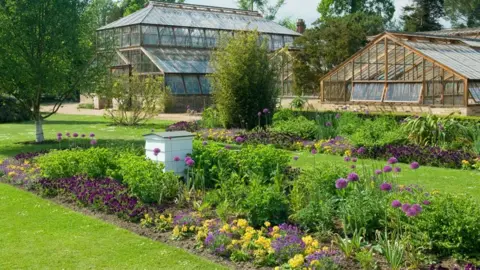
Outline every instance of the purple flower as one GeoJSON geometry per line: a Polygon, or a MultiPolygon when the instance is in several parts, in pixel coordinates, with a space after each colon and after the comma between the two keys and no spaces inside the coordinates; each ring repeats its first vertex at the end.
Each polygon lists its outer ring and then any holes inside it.
{"type": "Polygon", "coordinates": [[[73,137],[76,138],[80,135],[77,133],[73,133],[73,137]]]}
{"type": "Polygon", "coordinates": [[[87,136],[85,134],[81,134],[81,138],[85,138],[87,136]]]}
{"type": "Polygon", "coordinates": [[[190,167],[193,167],[195,163],[196,162],[192,159],[190,159],[186,161],[186,165],[190,167]]]}
{"type": "Polygon", "coordinates": [[[59,132],[58,134],[57,132],[57,137],[61,137],[62,135],[63,134],[59,132]]]}
{"type": "Polygon", "coordinates": [[[392,201],[391,205],[393,208],[397,208],[402,206],[401,202],[399,200],[396,200],[392,201]]]}
{"type": "Polygon", "coordinates": [[[241,143],[244,141],[244,138],[240,136],[236,137],[235,141],[240,144],[241,143]]]}
{"type": "Polygon", "coordinates": [[[338,112],[335,116],[336,119],[339,119],[341,116],[338,112]]]}
{"type": "Polygon", "coordinates": [[[349,156],[345,156],[344,159],[345,162],[347,162],[351,161],[351,158],[349,156]]]}
{"type": "Polygon", "coordinates": [[[402,211],[406,213],[411,207],[411,205],[407,203],[404,203],[402,206],[402,211]]]}
{"type": "Polygon", "coordinates": [[[327,127],[331,127],[332,125],[332,123],[330,122],[326,122],[325,125],[327,127]]]}
{"type": "Polygon", "coordinates": [[[263,112],[259,112],[257,113],[258,117],[261,117],[262,113],[263,112]]]}
{"type": "Polygon", "coordinates": [[[428,200],[424,200],[423,203],[425,205],[429,205],[432,203],[428,200]]]}
{"type": "Polygon", "coordinates": [[[375,174],[378,175],[382,174],[382,170],[378,169],[376,171],[375,169],[375,174]]]}
{"type": "Polygon", "coordinates": [[[406,215],[409,217],[413,217],[417,215],[419,213],[414,209],[412,208],[414,207],[410,207],[406,212],[406,215]]]}
{"type": "Polygon", "coordinates": [[[359,160],[355,157],[354,156],[351,160],[353,161],[351,162],[355,162],[354,163],[358,161],[359,160]]]}
{"type": "Polygon", "coordinates": [[[269,111],[266,107],[264,110],[263,108],[263,113],[265,114],[269,113],[269,111]]]}
{"type": "Polygon", "coordinates": [[[397,158],[393,157],[392,157],[388,159],[387,163],[390,164],[394,164],[398,163],[398,162],[397,158]]]}
{"type": "Polygon", "coordinates": [[[356,169],[356,165],[353,164],[349,167],[352,169],[356,169]]]}
{"type": "Polygon", "coordinates": [[[189,160],[191,160],[191,157],[190,156],[186,156],[184,160],[186,162],[189,160]]]}
{"type": "Polygon", "coordinates": [[[209,246],[210,245],[214,242],[215,238],[212,232],[209,232],[207,237],[206,237],[204,242],[205,246],[209,246]]]}
{"type": "Polygon", "coordinates": [[[387,165],[387,167],[386,165],[383,169],[384,172],[391,172],[392,171],[392,167],[387,165]]]}
{"type": "Polygon", "coordinates": [[[97,143],[98,142],[94,139],[93,138],[90,142],[91,145],[96,145],[97,143]]]}
{"type": "Polygon", "coordinates": [[[358,154],[361,155],[365,153],[366,152],[366,148],[364,147],[360,147],[357,151],[358,154]]]}
{"type": "Polygon", "coordinates": [[[174,159],[175,162],[177,162],[181,160],[179,156],[175,156],[174,159]]]}
{"type": "Polygon", "coordinates": [[[66,136],[69,137],[70,137],[70,133],[68,132],[66,132],[66,136]]]}
{"type": "Polygon", "coordinates": [[[385,182],[380,185],[380,189],[383,191],[390,191],[392,188],[391,184],[385,182]]]}
{"type": "Polygon", "coordinates": [[[422,211],[422,207],[418,204],[413,204],[411,208],[415,210],[418,214],[419,213],[422,211]]]}
{"type": "Polygon", "coordinates": [[[311,153],[311,154],[316,155],[318,153],[316,149],[314,148],[312,148],[311,153]]]}
{"type": "Polygon", "coordinates": [[[293,159],[295,161],[296,161],[300,158],[298,156],[294,156],[293,159]]]}
{"type": "Polygon", "coordinates": [[[225,145],[225,149],[230,150],[231,149],[231,145],[225,145]]]}
{"type": "Polygon", "coordinates": [[[394,169],[393,169],[395,173],[400,173],[401,172],[401,168],[399,167],[394,167],[394,169]]]}
{"type": "Polygon", "coordinates": [[[348,181],[342,178],[341,178],[337,180],[335,185],[337,189],[343,189],[347,187],[348,183],[348,181]]]}
{"type": "Polygon", "coordinates": [[[414,161],[414,163],[413,161],[410,165],[410,168],[414,170],[418,169],[420,166],[420,164],[419,163],[414,161]]]}
{"type": "Polygon", "coordinates": [[[358,181],[359,179],[359,178],[358,174],[354,173],[350,173],[347,177],[348,181],[354,182],[352,181],[358,181]]]}
{"type": "Polygon", "coordinates": [[[153,154],[156,156],[158,156],[158,154],[162,151],[158,148],[154,148],[153,150],[153,154]]]}
{"type": "Polygon", "coordinates": [[[95,135],[96,134],[92,133],[89,135],[91,138],[95,137],[95,135]]]}
{"type": "Polygon", "coordinates": [[[203,141],[202,144],[205,146],[208,144],[207,141],[203,141]]]}

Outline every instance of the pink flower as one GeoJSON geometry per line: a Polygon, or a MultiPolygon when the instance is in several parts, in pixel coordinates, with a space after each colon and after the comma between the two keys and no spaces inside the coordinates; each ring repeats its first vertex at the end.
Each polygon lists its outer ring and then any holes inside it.
{"type": "Polygon", "coordinates": [[[393,208],[397,208],[402,206],[401,202],[399,200],[395,200],[391,202],[393,203],[391,204],[393,208]]]}
{"type": "Polygon", "coordinates": [[[383,191],[390,191],[392,188],[391,184],[385,182],[380,185],[380,189],[383,191]]]}
{"type": "Polygon", "coordinates": [[[190,158],[190,159],[187,160],[186,163],[187,166],[192,167],[194,166],[195,162],[194,160],[190,158]]]}
{"type": "Polygon", "coordinates": [[[91,145],[96,145],[97,143],[98,142],[94,139],[93,138],[90,142],[91,145]]]}
{"type": "Polygon", "coordinates": [[[181,160],[179,156],[175,156],[174,159],[175,162],[177,162],[181,160]]]}
{"type": "Polygon", "coordinates": [[[337,189],[343,189],[347,187],[348,183],[349,182],[345,179],[341,178],[337,180],[335,185],[337,189]]]}
{"type": "Polygon", "coordinates": [[[158,154],[162,151],[158,148],[154,148],[153,150],[153,154],[156,156],[158,156],[158,154]]]}

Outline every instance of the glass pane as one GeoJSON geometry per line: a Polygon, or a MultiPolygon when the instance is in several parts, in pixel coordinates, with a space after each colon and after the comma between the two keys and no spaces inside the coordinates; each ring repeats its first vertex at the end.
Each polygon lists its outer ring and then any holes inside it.
{"type": "Polygon", "coordinates": [[[190,38],[189,34],[189,30],[186,28],[174,28],[174,32],[176,41],[176,45],[179,46],[186,47],[191,46],[190,38]]]}
{"type": "Polygon", "coordinates": [[[183,80],[181,75],[167,75],[165,79],[165,81],[166,85],[170,88],[173,94],[185,94],[185,87],[183,83],[183,80]]]}
{"type": "Polygon", "coordinates": [[[355,84],[354,87],[351,100],[354,101],[381,101],[384,88],[384,84],[377,84],[373,83],[371,84],[355,84]]]}
{"type": "Polygon", "coordinates": [[[122,36],[121,43],[121,47],[126,47],[130,46],[130,27],[124,27],[122,30],[122,36]]]}
{"type": "Polygon", "coordinates": [[[480,82],[470,82],[469,89],[470,92],[472,97],[476,103],[480,103],[480,82]]]}
{"type": "Polygon", "coordinates": [[[192,46],[198,48],[198,47],[203,48],[205,47],[205,40],[204,31],[200,29],[191,29],[190,31],[192,46]]]}
{"type": "Polygon", "coordinates": [[[284,36],[284,41],[286,46],[292,46],[294,41],[294,38],[291,36],[284,36]]]}
{"type": "Polygon", "coordinates": [[[148,45],[157,45],[158,43],[158,34],[157,27],[153,26],[142,26],[143,36],[143,44],[148,45]]]}
{"type": "Polygon", "coordinates": [[[211,48],[213,48],[217,46],[217,41],[219,37],[219,32],[214,30],[207,30],[205,31],[206,37],[206,47],[211,48]]]}
{"type": "Polygon", "coordinates": [[[418,102],[420,97],[421,92],[422,84],[407,83],[392,83],[389,84],[387,93],[385,99],[386,102],[418,102]]]}
{"type": "Polygon", "coordinates": [[[202,93],[205,94],[210,94],[211,92],[211,88],[210,79],[204,76],[200,76],[200,81],[202,89],[202,93]]]}
{"type": "Polygon", "coordinates": [[[188,94],[201,94],[199,81],[197,76],[195,75],[186,75],[184,77],[187,93],[188,94]]]}
{"type": "Polygon", "coordinates": [[[132,26],[131,29],[131,46],[136,46],[140,45],[140,30],[139,26],[132,26]]]}
{"type": "Polygon", "coordinates": [[[173,33],[173,29],[169,27],[159,27],[158,30],[159,31],[160,43],[161,45],[170,46],[175,46],[175,42],[173,33]]]}
{"type": "Polygon", "coordinates": [[[283,36],[279,35],[272,35],[273,47],[274,50],[280,49],[284,47],[283,38],[283,36]]]}

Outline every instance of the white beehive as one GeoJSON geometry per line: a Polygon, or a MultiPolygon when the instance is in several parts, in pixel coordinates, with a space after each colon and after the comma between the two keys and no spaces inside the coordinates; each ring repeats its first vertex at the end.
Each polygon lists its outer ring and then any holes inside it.
{"type": "Polygon", "coordinates": [[[175,132],[169,132],[155,133],[144,135],[146,141],[145,150],[147,158],[157,162],[161,162],[165,164],[165,171],[172,171],[179,175],[183,176],[186,167],[184,160],[187,155],[192,153],[193,147],[193,142],[194,134],[184,131],[179,131],[175,132]],[[156,157],[154,154],[154,149],[159,147],[160,152],[156,157]],[[175,157],[179,157],[181,161],[174,161],[175,157]]]}

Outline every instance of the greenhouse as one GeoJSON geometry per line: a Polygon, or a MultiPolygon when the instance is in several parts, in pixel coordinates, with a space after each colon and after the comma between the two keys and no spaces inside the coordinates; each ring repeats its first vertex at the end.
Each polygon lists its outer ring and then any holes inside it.
{"type": "Polygon", "coordinates": [[[324,76],[321,80],[320,87],[320,99],[319,106],[325,109],[332,109],[349,106],[357,110],[415,112],[427,112],[445,114],[456,112],[466,115],[480,115],[480,39],[422,34],[398,33],[388,32],[378,36],[363,49],[324,76]]]}
{"type": "MultiPolygon", "coordinates": [[[[226,8],[185,4],[173,4],[151,1],[146,7],[128,16],[104,26],[97,30],[97,43],[99,53],[116,50],[116,54],[111,68],[112,72],[145,75],[155,75],[164,76],[165,82],[170,88],[175,96],[175,110],[182,110],[188,105],[196,109],[200,109],[209,105],[211,91],[209,81],[205,76],[213,72],[209,62],[211,53],[217,46],[220,35],[235,35],[235,31],[256,30],[269,42],[269,49],[273,52],[293,44],[294,39],[300,34],[266,19],[258,12],[226,8]]],[[[291,90],[292,79],[289,62],[281,60],[284,65],[281,80],[282,91],[287,92],[291,90]]]]}

